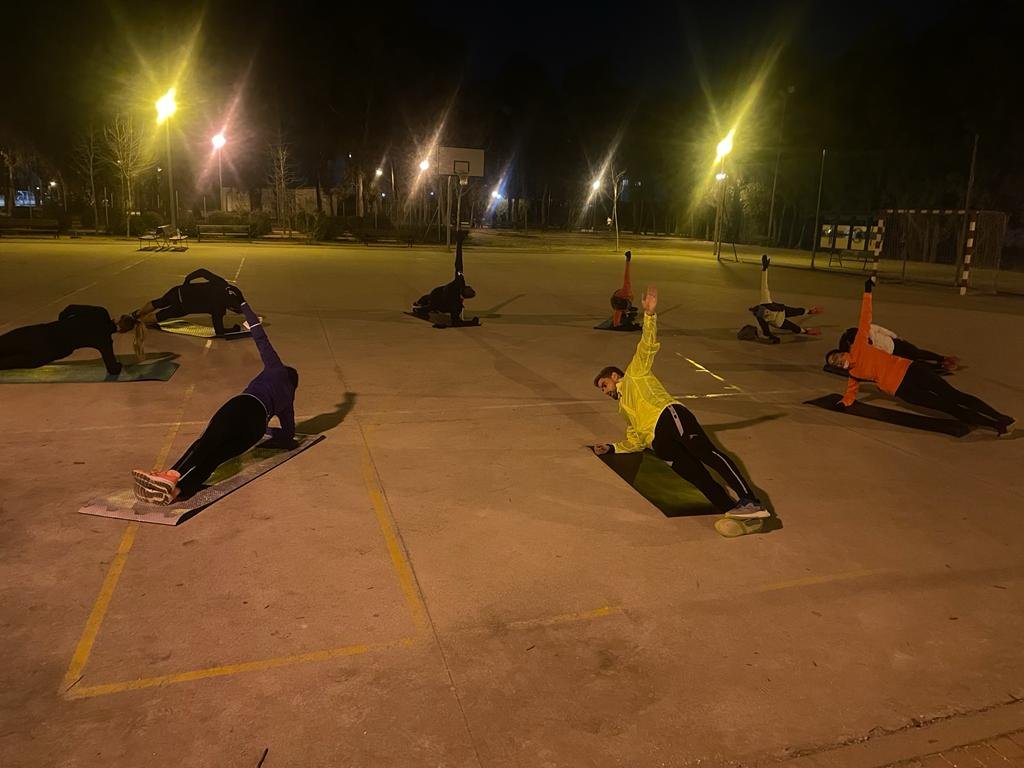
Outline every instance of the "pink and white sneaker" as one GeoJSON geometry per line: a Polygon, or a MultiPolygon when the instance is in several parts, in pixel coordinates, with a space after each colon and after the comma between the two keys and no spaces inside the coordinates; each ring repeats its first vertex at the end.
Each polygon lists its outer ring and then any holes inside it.
{"type": "Polygon", "coordinates": [[[134,482],[133,493],[138,500],[146,503],[160,505],[167,505],[173,503],[179,492],[176,484],[180,479],[180,474],[174,470],[168,470],[161,472],[147,472],[136,468],[132,473],[134,482]]]}

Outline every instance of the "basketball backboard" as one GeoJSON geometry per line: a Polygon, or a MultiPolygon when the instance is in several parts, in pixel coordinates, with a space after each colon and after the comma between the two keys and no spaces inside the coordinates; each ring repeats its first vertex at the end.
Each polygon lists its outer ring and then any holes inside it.
{"type": "Polygon", "coordinates": [[[460,180],[464,178],[484,176],[484,151],[479,149],[448,147],[438,147],[435,167],[437,175],[459,176],[460,180]]]}

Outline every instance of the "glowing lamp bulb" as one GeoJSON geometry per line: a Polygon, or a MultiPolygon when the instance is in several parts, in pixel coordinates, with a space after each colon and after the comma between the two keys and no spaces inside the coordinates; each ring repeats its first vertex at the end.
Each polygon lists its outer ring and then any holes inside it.
{"type": "Polygon", "coordinates": [[[175,95],[176,89],[171,87],[155,104],[157,111],[157,123],[161,124],[171,117],[175,113],[176,109],[175,95]]]}
{"type": "Polygon", "coordinates": [[[375,175],[378,179],[379,178],[383,175],[383,171],[380,167],[375,170],[375,175]]]}
{"type": "Polygon", "coordinates": [[[211,141],[213,146],[215,150],[221,150],[226,143],[226,139],[222,131],[212,137],[211,141]]]}
{"type": "Polygon", "coordinates": [[[429,160],[423,159],[419,164],[419,168],[421,171],[425,171],[429,169],[430,165],[429,160]]]}

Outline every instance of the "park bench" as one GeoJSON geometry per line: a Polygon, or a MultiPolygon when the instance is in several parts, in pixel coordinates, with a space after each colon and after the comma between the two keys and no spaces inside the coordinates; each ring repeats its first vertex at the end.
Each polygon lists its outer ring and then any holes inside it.
{"type": "Polygon", "coordinates": [[[845,268],[844,260],[853,261],[862,263],[862,270],[866,270],[868,264],[877,262],[877,254],[871,251],[857,251],[834,249],[829,250],[829,266],[831,266],[835,260],[841,268],[845,268]]]}
{"type": "Polygon", "coordinates": [[[0,217],[0,236],[5,234],[20,235],[51,235],[55,238],[59,238],[60,229],[59,222],[53,219],[25,218],[18,218],[0,217]]]}
{"type": "Polygon", "coordinates": [[[147,232],[138,234],[139,246],[138,250],[160,249],[161,245],[162,236],[159,230],[154,229],[147,232]]]}
{"type": "Polygon", "coordinates": [[[216,237],[243,237],[251,241],[252,240],[250,226],[247,224],[199,224],[197,228],[197,242],[202,242],[204,237],[208,239],[216,237]]]}
{"type": "Polygon", "coordinates": [[[163,247],[175,250],[187,250],[188,246],[187,241],[189,236],[184,234],[176,227],[172,227],[168,224],[157,228],[161,236],[163,243],[163,247]]]}

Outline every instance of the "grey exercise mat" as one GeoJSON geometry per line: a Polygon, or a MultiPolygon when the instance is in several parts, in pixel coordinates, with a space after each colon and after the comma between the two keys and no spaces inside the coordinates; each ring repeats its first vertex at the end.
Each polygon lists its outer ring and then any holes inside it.
{"type": "Polygon", "coordinates": [[[128,363],[121,359],[124,369],[116,376],[109,375],[101,359],[77,361],[60,362],[29,369],[10,369],[0,371],[0,383],[79,383],[102,382],[165,381],[170,379],[178,368],[179,364],[173,361],[173,356],[164,356],[138,363],[128,363]]]}
{"type": "Polygon", "coordinates": [[[856,401],[847,408],[840,409],[836,407],[843,396],[836,394],[831,394],[803,402],[826,410],[834,411],[891,424],[949,435],[960,438],[971,432],[971,427],[965,423],[949,418],[934,417],[872,405],[861,401],[856,401]]]}
{"type": "Polygon", "coordinates": [[[161,331],[169,333],[210,339],[215,338],[221,338],[229,340],[250,337],[252,333],[243,327],[238,332],[230,332],[221,337],[217,336],[212,324],[198,323],[184,319],[174,319],[157,323],[156,328],[161,331]]]}
{"type": "Polygon", "coordinates": [[[189,498],[169,505],[154,505],[136,500],[130,488],[90,500],[77,511],[82,514],[152,523],[172,526],[180,524],[227,495],[287,461],[325,438],[322,434],[309,435],[296,435],[297,447],[290,450],[264,448],[258,445],[243,455],[221,465],[203,488],[189,498]]]}

